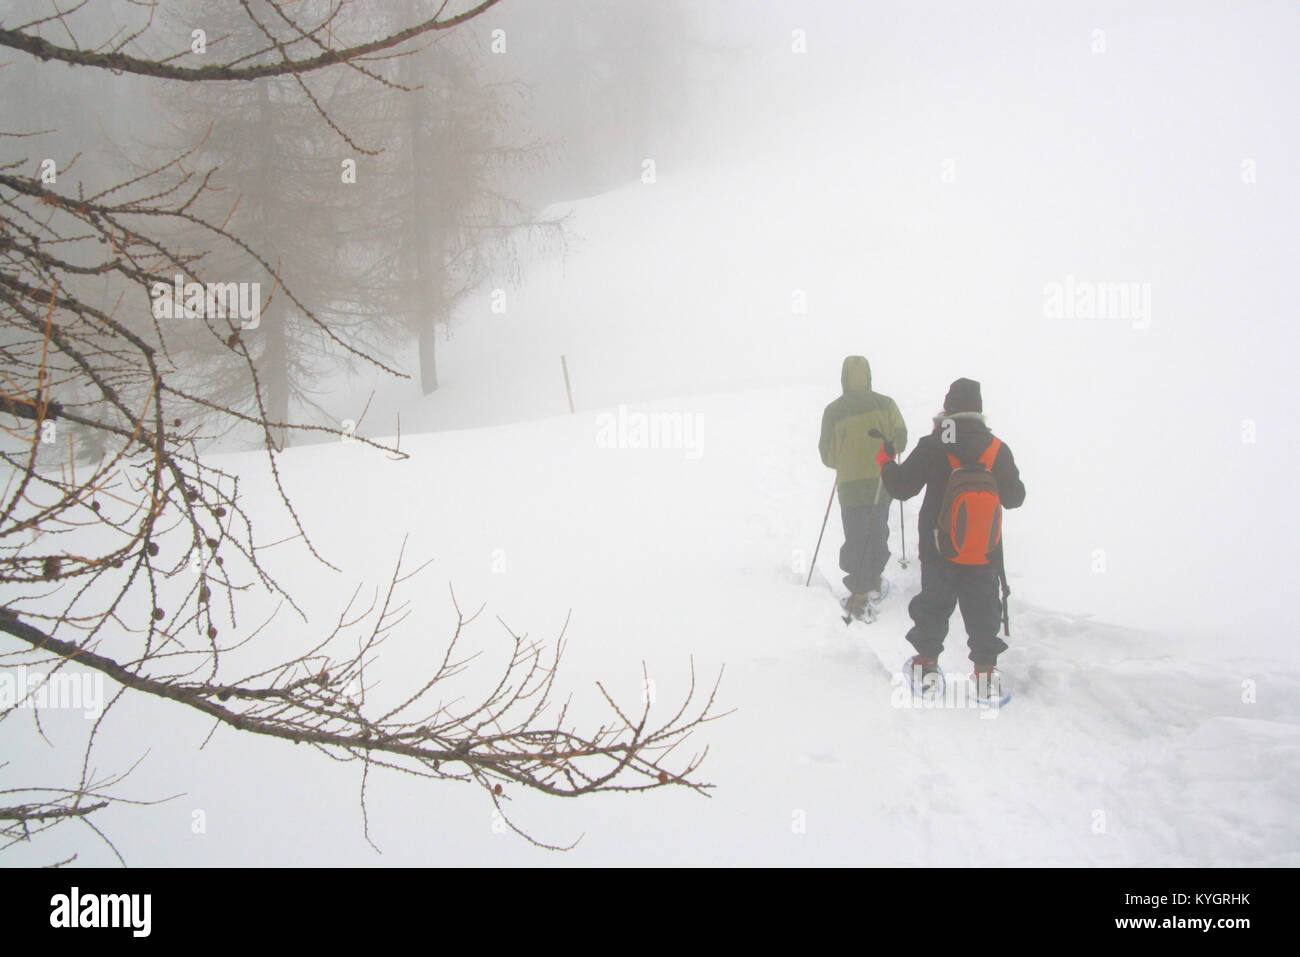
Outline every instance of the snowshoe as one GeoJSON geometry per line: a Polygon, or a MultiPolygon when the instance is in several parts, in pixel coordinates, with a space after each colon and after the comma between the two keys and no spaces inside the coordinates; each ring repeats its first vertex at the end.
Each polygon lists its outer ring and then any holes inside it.
{"type": "Polygon", "coordinates": [[[980,707],[993,708],[999,708],[1009,702],[1011,695],[1008,683],[1001,673],[996,669],[976,672],[969,677],[972,686],[971,697],[980,707]]]}
{"type": "Polygon", "coordinates": [[[855,620],[869,623],[875,619],[875,610],[870,601],[867,593],[847,596],[841,600],[841,606],[845,623],[848,624],[855,620]]]}
{"type": "Polygon", "coordinates": [[[892,589],[889,579],[881,578],[879,588],[868,592],[868,601],[872,606],[877,607],[888,597],[892,589]]]}
{"type": "Polygon", "coordinates": [[[945,678],[936,661],[928,661],[915,654],[903,664],[903,673],[914,696],[927,699],[934,698],[942,698],[945,692],[945,678]]]}

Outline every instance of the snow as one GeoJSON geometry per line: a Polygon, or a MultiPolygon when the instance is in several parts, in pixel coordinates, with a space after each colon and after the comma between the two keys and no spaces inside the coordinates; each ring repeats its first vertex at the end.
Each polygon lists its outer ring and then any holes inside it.
{"type": "MultiPolygon", "coordinates": [[[[680,449],[606,448],[597,444],[600,412],[406,438],[411,460],[390,464],[360,446],[315,446],[286,454],[281,469],[317,545],[343,572],[323,572],[283,545],[270,553],[271,569],[292,579],[317,628],[333,618],[356,579],[383,584],[405,536],[409,555],[437,559],[406,591],[414,610],[384,654],[382,682],[408,681],[436,660],[449,627],[448,580],[464,606],[489,605],[472,635],[491,660],[504,634],[490,615],[550,640],[572,608],[562,683],[587,707],[598,679],[625,703],[640,700],[642,660],[655,683],[656,709],[670,710],[685,692],[689,657],[703,682],[726,665],[719,705],[735,712],[698,733],[711,750],[700,777],[717,786],[710,799],[673,791],[561,801],[510,793],[512,815],[539,838],[564,843],[584,834],[576,850],[558,856],[493,831],[490,803],[471,789],[375,773],[367,786],[371,833],[383,857],[364,844],[357,798],[359,769],[335,765],[309,751],[222,730],[200,751],[208,723],[163,704],[131,702],[115,710],[96,761],[103,768],[151,752],[129,781],[134,797],[187,793],[163,807],[113,810],[101,821],[135,864],[948,864],[1296,864],[1299,669],[1292,658],[1250,654],[1216,636],[1150,632],[1038,605],[1039,561],[1025,545],[1011,550],[1013,648],[1002,661],[1017,693],[1003,710],[898,708],[890,676],[907,656],[905,602],[919,587],[919,568],[893,569],[896,590],[875,624],[844,627],[823,580],[804,588],[799,557],[811,551],[828,488],[809,441],[826,390],[770,389],[635,405],[637,412],[700,416],[703,454],[680,449]],[[190,833],[193,810],[205,811],[206,834],[190,833]],[[1242,699],[1247,680],[1257,683],[1254,703],[1242,699]]],[[[1038,496],[1029,471],[1030,501],[1006,523],[1013,543],[1055,496],[1038,496]]],[[[831,576],[840,535],[833,515],[817,568],[831,576]]],[[[964,642],[951,638],[940,664],[952,675],[966,669],[964,642]]],[[[276,653],[309,632],[300,626],[273,632],[276,653]]],[[[256,457],[229,456],[250,484],[258,480],[256,457]]]]}
{"type": "MultiPolygon", "coordinates": [[[[1268,121],[1269,99],[1241,111],[1219,91],[1277,84],[1272,53],[1200,79],[1201,56],[1173,70],[1162,24],[1134,20],[1111,27],[1112,57],[1061,112],[1055,50],[1080,40],[1074,29],[1002,59],[986,94],[934,65],[962,59],[949,48],[921,52],[916,85],[882,89],[878,130],[821,125],[837,104],[801,116],[786,138],[755,149],[751,134],[725,163],[659,167],[659,178],[571,205],[576,240],[564,259],[536,266],[496,316],[487,291],[466,305],[440,356],[441,390],[419,401],[412,385],[381,388],[359,434],[391,435],[400,410],[404,462],[354,443],[295,447],[280,459],[286,486],[332,573],[289,542],[265,556],[311,618],[305,625],[283,611],[268,654],[287,654],[328,628],[357,583],[384,586],[404,540],[410,560],[435,560],[405,591],[413,606],[381,661],[385,688],[414,680],[438,660],[453,620],[447,584],[466,608],[487,604],[471,635],[490,660],[505,648],[499,623],[553,642],[571,611],[560,685],[594,714],[598,679],[621,701],[639,701],[642,661],[655,683],[656,713],[670,714],[686,691],[690,659],[704,685],[725,667],[718,705],[734,712],[697,733],[711,798],[672,789],[565,801],[506,791],[515,820],[544,841],[583,840],[565,855],[540,850],[493,827],[492,806],[477,790],[376,772],[366,786],[373,851],[362,837],[358,770],[305,749],[219,729],[171,704],[127,699],[101,733],[96,766],[118,768],[149,752],[128,783],[135,798],[185,794],[156,808],[111,808],[96,820],[136,865],[799,865],[1300,865],[1300,656],[1294,644],[1292,544],[1300,527],[1290,494],[1299,438],[1294,413],[1296,194],[1281,184],[1295,126],[1268,121]],[[1012,446],[1029,491],[1025,506],[1005,519],[1013,637],[1001,663],[1016,694],[1004,710],[897,708],[891,677],[908,655],[906,602],[919,588],[919,566],[901,570],[897,510],[892,513],[893,592],[876,624],[843,626],[825,584],[802,585],[832,480],[815,455],[821,408],[837,394],[839,363],[850,352],[871,358],[876,388],[896,397],[915,439],[956,376],[981,379],[991,427],[1012,446]],[[1151,282],[1152,322],[1045,319],[1043,285],[1067,279],[1151,282]],[[698,427],[698,448],[613,448],[599,437],[622,405],[626,415],[675,416],[698,427]],[[954,125],[910,108],[939,90],[954,125]],[[1236,177],[1245,154],[1273,177],[1247,188],[1236,177]],[[559,357],[566,355],[578,411],[568,415],[559,357]],[[957,156],[958,181],[941,184],[940,160],[957,156]],[[1195,114],[1196,102],[1215,103],[1217,123],[1195,114]],[[1010,114],[996,92],[1018,91],[1010,114]]],[[[268,543],[288,531],[258,455],[226,454],[268,543]]],[[[0,725],[0,748],[13,764],[75,765],[80,752],[48,748],[13,720],[0,725]]],[[[33,849],[11,849],[6,864],[54,860],[75,836],[83,863],[111,863],[111,854],[68,828],[33,849]]],[[[332,407],[354,418],[373,384],[337,383],[332,407]]],[[[963,628],[957,615],[941,665],[951,676],[966,670],[963,628]]],[[[841,532],[833,512],[817,568],[833,581],[841,532]]],[[[1187,27],[1179,42],[1218,44],[1222,20],[1187,27]]],[[[48,714],[50,739],[74,741],[84,725],[48,714]]],[[[240,628],[251,629],[274,604],[251,595],[240,628]]],[[[918,499],[907,503],[907,548],[914,555],[918,499]]],[[[906,16],[892,43],[907,49],[906,16]]]]}

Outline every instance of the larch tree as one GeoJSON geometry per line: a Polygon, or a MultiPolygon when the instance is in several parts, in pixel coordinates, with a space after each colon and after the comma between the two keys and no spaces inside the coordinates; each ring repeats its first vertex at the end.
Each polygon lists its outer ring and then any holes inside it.
{"type": "Polygon", "coordinates": [[[519,278],[522,262],[529,253],[544,254],[564,245],[563,218],[542,216],[512,190],[521,169],[534,168],[546,152],[543,143],[513,142],[513,113],[524,91],[516,84],[483,70],[483,40],[468,31],[441,37],[398,63],[394,82],[405,92],[396,94],[390,146],[396,150],[396,163],[384,167],[387,179],[376,195],[395,229],[398,303],[416,340],[421,391],[426,395],[437,389],[437,333],[449,323],[461,301],[490,282],[513,283],[519,278]]]}
{"type": "MultiPolygon", "coordinates": [[[[241,186],[271,204],[300,187],[271,167],[251,162],[245,179],[217,188],[218,170],[193,163],[205,139],[104,187],[70,175],[43,181],[29,130],[0,130],[0,561],[0,721],[7,735],[28,715],[39,740],[49,696],[74,672],[98,677],[113,688],[62,780],[54,763],[28,748],[8,750],[0,765],[0,851],[67,824],[82,824],[122,855],[96,822],[113,805],[148,803],[121,790],[131,768],[105,774],[96,769],[108,718],[130,699],[199,716],[217,729],[308,747],[358,767],[364,823],[368,776],[392,769],[423,780],[463,782],[479,787],[510,827],[536,841],[511,820],[506,804],[520,791],[560,797],[672,787],[708,792],[695,775],[705,753],[685,754],[680,743],[715,715],[714,693],[697,694],[693,667],[686,699],[665,718],[651,719],[650,697],[637,709],[624,709],[598,684],[604,717],[591,728],[553,700],[561,640],[554,653],[508,628],[497,671],[464,649],[477,614],[459,610],[440,662],[402,688],[376,689],[371,674],[408,613],[400,594],[415,573],[399,554],[389,580],[368,604],[355,594],[324,626],[309,618],[275,574],[256,524],[277,506],[299,557],[324,563],[276,468],[286,426],[340,438],[338,427],[282,421],[269,411],[261,379],[278,359],[240,318],[204,308],[203,285],[237,263],[240,279],[265,282],[297,324],[380,370],[385,364],[332,330],[324,315],[339,313],[337,293],[318,296],[309,272],[289,277],[283,263],[303,240],[315,256],[335,253],[301,231],[330,224],[307,213],[293,232],[238,197],[241,186]],[[249,502],[234,471],[208,454],[190,412],[199,409],[216,428],[247,428],[261,435],[270,501],[249,502]],[[46,437],[69,425],[97,436],[103,452],[90,464],[41,462],[46,437]],[[199,290],[197,315],[169,321],[155,310],[179,274],[199,290]],[[217,368],[232,383],[216,395],[196,388],[217,368]],[[278,612],[282,606],[303,619],[295,631],[278,612]],[[193,342],[205,336],[210,353],[196,361],[193,342]],[[39,680],[16,683],[29,667],[39,680]]],[[[345,4],[242,0],[228,4],[264,38],[239,50],[215,41],[201,57],[160,34],[151,6],[138,7],[139,23],[103,36],[79,6],[0,26],[0,48],[29,69],[76,69],[188,84],[217,84],[246,98],[230,109],[260,110],[263,129],[276,132],[280,90],[304,92],[324,128],[351,148],[352,133],[330,114],[333,73],[347,70],[391,90],[371,68],[374,58],[401,54],[420,38],[455,29],[497,2],[451,4],[383,29],[345,4]]],[[[299,171],[336,167],[340,148],[311,131],[294,154],[299,171]]],[[[366,248],[369,237],[344,233],[338,245],[366,248]]],[[[358,437],[358,441],[400,457],[400,448],[358,437]]],[[[220,108],[208,107],[214,132],[224,119],[220,108]]],[[[151,729],[134,726],[127,737],[147,740],[151,729]]]]}

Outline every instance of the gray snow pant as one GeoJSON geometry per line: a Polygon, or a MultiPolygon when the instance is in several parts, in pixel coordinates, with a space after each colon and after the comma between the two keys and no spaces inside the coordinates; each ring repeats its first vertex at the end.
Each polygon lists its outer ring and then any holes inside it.
{"type": "Polygon", "coordinates": [[[887,546],[889,502],[871,505],[853,506],[840,505],[845,540],[840,552],[840,567],[846,573],[842,581],[852,594],[862,594],[879,588],[880,578],[891,554],[887,546]]]}
{"type": "Polygon", "coordinates": [[[968,636],[969,658],[978,667],[994,667],[998,656],[1009,647],[998,635],[1002,610],[997,566],[993,565],[965,566],[942,562],[922,562],[922,589],[909,603],[909,612],[915,624],[905,637],[921,656],[936,660],[942,650],[952,612],[959,604],[968,636]]]}

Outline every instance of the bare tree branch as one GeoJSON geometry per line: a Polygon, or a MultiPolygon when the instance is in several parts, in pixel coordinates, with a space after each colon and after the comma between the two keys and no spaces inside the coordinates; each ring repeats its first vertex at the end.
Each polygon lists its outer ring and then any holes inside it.
{"type": "MultiPolygon", "coordinates": [[[[95,822],[107,807],[156,803],[120,793],[127,772],[102,777],[91,758],[108,714],[125,698],[143,696],[183,707],[226,729],[310,746],[332,760],[359,762],[362,833],[371,840],[365,793],[372,773],[393,772],[481,787],[511,829],[544,848],[573,846],[541,841],[506,815],[506,804],[523,792],[562,797],[672,786],[707,794],[711,786],[695,778],[707,748],[686,758],[681,744],[714,716],[718,681],[706,695],[696,688],[693,662],[685,699],[667,720],[625,708],[599,683],[596,719],[555,694],[567,620],[551,652],[509,628],[474,651],[467,648],[478,611],[464,613],[451,593],[456,621],[439,661],[401,690],[376,686],[381,650],[411,612],[398,593],[414,573],[398,559],[385,589],[366,604],[359,587],[331,624],[318,628],[275,576],[268,550],[290,543],[326,568],[334,568],[316,548],[280,475],[279,456],[289,430],[349,438],[401,459],[397,445],[269,413],[257,334],[222,309],[171,320],[157,308],[177,281],[201,289],[230,263],[271,287],[265,302],[287,303],[317,340],[387,375],[400,376],[366,343],[326,322],[282,267],[282,253],[234,226],[238,199],[220,202],[213,173],[186,169],[203,142],[106,186],[58,185],[30,173],[29,157],[0,158],[0,569],[6,604],[0,611],[0,671],[35,664],[47,669],[42,681],[0,709],[0,723],[29,707],[37,734],[52,742],[42,724],[40,694],[64,670],[116,682],[117,690],[86,735],[79,776],[65,787],[0,787],[0,851],[66,823],[82,823],[122,861],[119,847],[95,822]],[[254,434],[272,493],[256,503],[287,515],[287,530],[265,543],[237,475],[204,455],[209,441],[236,428],[254,434]],[[298,614],[306,647],[295,652],[284,608],[298,614]]],[[[333,37],[342,0],[304,6],[324,13],[310,24],[279,0],[265,0],[276,16],[258,16],[249,0],[235,0],[257,32],[251,52],[215,65],[192,67],[123,52],[146,35],[154,19],[107,43],[83,49],[72,21],[81,4],[17,27],[0,27],[0,45],[70,64],[186,81],[244,81],[305,74],[341,62],[394,92],[415,88],[355,62],[418,36],[463,24],[498,2],[487,0],[451,16],[444,2],[432,18],[366,42],[340,46],[333,37]],[[66,47],[38,35],[42,28],[66,35],[66,47]]],[[[488,193],[462,219],[444,267],[468,286],[484,274],[487,253],[464,233],[558,226],[527,221],[500,195],[488,193]]],[[[336,134],[348,138],[329,116],[330,98],[302,87],[316,111],[336,134]]]]}
{"type": "MultiPolygon", "coordinates": [[[[314,55],[295,59],[288,47],[304,38],[319,40],[322,30],[320,26],[307,30],[294,22],[293,27],[299,38],[286,44],[275,44],[263,52],[269,57],[273,52],[278,56],[265,62],[241,66],[226,62],[198,67],[175,66],[170,61],[185,51],[161,58],[132,56],[115,51],[100,52],[55,44],[27,31],[42,20],[16,29],[0,27],[0,45],[24,52],[44,61],[54,61],[155,78],[196,82],[225,81],[248,81],[278,76],[307,73],[340,64],[351,63],[373,54],[391,49],[429,32],[449,30],[467,22],[497,4],[500,0],[482,0],[462,13],[444,17],[442,7],[435,16],[382,37],[350,46],[324,49],[314,55]]],[[[282,12],[285,4],[275,2],[274,6],[282,12]]]]}

